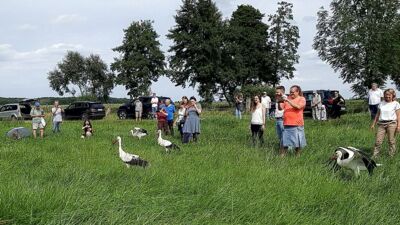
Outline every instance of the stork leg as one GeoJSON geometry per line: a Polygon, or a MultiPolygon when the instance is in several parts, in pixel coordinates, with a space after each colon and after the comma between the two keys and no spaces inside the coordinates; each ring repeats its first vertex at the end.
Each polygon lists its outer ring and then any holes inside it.
{"type": "Polygon", "coordinates": [[[355,168],[357,169],[353,172],[355,172],[355,176],[358,177],[359,177],[360,173],[360,168],[358,167],[355,168]]]}
{"type": "Polygon", "coordinates": [[[130,165],[128,164],[126,164],[127,168],[130,168],[130,165]]]}

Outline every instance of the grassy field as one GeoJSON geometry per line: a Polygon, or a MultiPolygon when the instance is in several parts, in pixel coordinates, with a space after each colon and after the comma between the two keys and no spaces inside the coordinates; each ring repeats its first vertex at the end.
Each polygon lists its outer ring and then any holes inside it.
{"type": "MultiPolygon", "coordinates": [[[[349,172],[332,173],[323,164],[333,153],[337,146],[355,146],[370,152],[374,142],[374,133],[368,129],[370,121],[367,114],[344,115],[341,120],[322,122],[306,121],[306,134],[308,145],[300,159],[290,156],[282,159],[277,156],[277,142],[272,120],[267,123],[266,144],[261,148],[250,148],[248,125],[248,116],[239,122],[228,112],[206,112],[203,117],[200,142],[182,146],[181,152],[166,154],[155,140],[155,125],[153,121],[144,121],[138,125],[149,130],[151,135],[140,141],[131,137],[128,132],[137,123],[131,120],[119,121],[114,115],[101,121],[94,121],[95,136],[90,139],[80,139],[81,121],[67,121],[62,126],[62,133],[55,135],[48,129],[43,140],[27,139],[15,142],[0,136],[0,224],[192,224],[398,224],[400,220],[400,197],[399,154],[393,159],[384,156],[377,162],[385,164],[376,170],[371,178],[365,172],[358,178],[353,178],[349,172]],[[117,146],[110,143],[118,134],[122,137],[124,150],[141,155],[151,163],[150,168],[126,168],[118,158],[117,146]]],[[[11,128],[19,125],[30,127],[30,121],[20,122],[2,121],[0,125],[0,133],[4,133],[11,128]]]]}

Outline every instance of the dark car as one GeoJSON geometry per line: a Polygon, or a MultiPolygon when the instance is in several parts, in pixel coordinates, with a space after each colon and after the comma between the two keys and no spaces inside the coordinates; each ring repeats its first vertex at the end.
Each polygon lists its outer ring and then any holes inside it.
{"type": "Polygon", "coordinates": [[[105,117],[105,108],[103,104],[98,102],[82,101],[78,102],[75,102],[70,104],[64,111],[65,120],[66,119],[101,119],[105,117]]]}
{"type": "MultiPolygon", "coordinates": [[[[317,90],[317,93],[321,96],[322,104],[325,105],[327,111],[327,115],[329,116],[332,115],[332,100],[334,96],[334,92],[340,92],[336,90],[317,90]]],[[[312,110],[311,103],[314,95],[313,92],[315,91],[303,91],[303,94],[306,100],[306,106],[304,110],[304,114],[308,115],[312,115],[312,110]]],[[[345,114],[347,111],[345,101],[341,106],[341,114],[345,114]]]]}
{"type": "MultiPolygon", "coordinates": [[[[130,118],[134,118],[135,120],[135,105],[134,103],[136,99],[134,99],[126,103],[118,108],[117,114],[118,118],[123,119],[130,118]]],[[[151,102],[152,96],[142,96],[138,98],[142,103],[143,107],[142,114],[142,118],[147,118],[151,117],[151,102]]],[[[171,99],[168,97],[158,96],[159,101],[159,105],[161,102],[165,102],[166,99],[171,99]]]]}

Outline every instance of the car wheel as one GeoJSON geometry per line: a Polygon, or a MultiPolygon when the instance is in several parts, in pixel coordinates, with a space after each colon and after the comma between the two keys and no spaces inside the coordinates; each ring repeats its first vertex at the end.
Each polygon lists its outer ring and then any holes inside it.
{"type": "Polygon", "coordinates": [[[127,116],[126,111],[122,111],[118,113],[118,115],[119,119],[123,120],[127,118],[127,116]]]}
{"type": "Polygon", "coordinates": [[[88,115],[89,114],[85,113],[83,114],[82,115],[82,120],[87,120],[88,119],[88,115]]]}
{"type": "Polygon", "coordinates": [[[15,116],[11,116],[11,119],[12,121],[16,121],[17,119],[15,116]]]}

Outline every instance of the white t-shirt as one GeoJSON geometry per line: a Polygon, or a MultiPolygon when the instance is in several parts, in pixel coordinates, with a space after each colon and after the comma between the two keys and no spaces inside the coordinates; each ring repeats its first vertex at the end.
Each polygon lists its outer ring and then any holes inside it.
{"type": "Polygon", "coordinates": [[[279,110],[279,103],[274,103],[276,104],[275,111],[275,118],[282,118],[284,114],[284,110],[282,109],[283,110],[279,110]]]}
{"type": "Polygon", "coordinates": [[[384,121],[397,120],[396,111],[400,109],[400,105],[399,102],[395,101],[389,102],[383,101],[379,104],[378,109],[379,107],[380,111],[379,121],[384,121]]]}
{"type": "Polygon", "coordinates": [[[57,108],[53,107],[52,109],[53,119],[54,122],[62,122],[62,110],[61,108],[57,108]]]}
{"type": "Polygon", "coordinates": [[[369,90],[368,95],[369,101],[369,105],[376,105],[380,103],[381,103],[381,99],[383,96],[383,91],[381,89],[377,88],[375,91],[371,89],[369,90]]]}
{"type": "Polygon", "coordinates": [[[157,97],[153,97],[151,100],[152,107],[157,107],[158,105],[159,100],[158,99],[157,97]]]}
{"type": "Polygon", "coordinates": [[[267,109],[271,108],[271,98],[268,96],[262,96],[261,98],[261,102],[264,108],[269,108],[267,109]]]}
{"type": "Polygon", "coordinates": [[[264,123],[263,107],[259,107],[255,109],[254,112],[251,113],[251,124],[258,125],[263,125],[264,123]]]}

